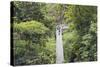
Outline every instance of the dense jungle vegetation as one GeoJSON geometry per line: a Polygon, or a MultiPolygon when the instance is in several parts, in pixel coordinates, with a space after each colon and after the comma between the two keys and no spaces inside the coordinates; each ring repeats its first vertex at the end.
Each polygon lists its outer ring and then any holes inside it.
{"type": "Polygon", "coordinates": [[[13,1],[12,3],[11,1],[12,14],[11,19],[13,20],[11,24],[11,29],[12,27],[13,31],[11,34],[13,34],[13,41],[14,49],[13,47],[14,55],[14,65],[21,65],[40,64],[52,64],[56,63],[56,42],[55,33],[55,29],[57,22],[58,17],[62,14],[61,13],[63,6],[64,5],[65,7],[63,22],[63,23],[68,25],[69,28],[63,31],[63,39],[64,57],[64,63],[75,62],[81,62],[92,61],[96,61],[97,59],[97,7],[95,6],[78,5],[63,4],[45,3],[28,2],[18,1],[13,1]]]}

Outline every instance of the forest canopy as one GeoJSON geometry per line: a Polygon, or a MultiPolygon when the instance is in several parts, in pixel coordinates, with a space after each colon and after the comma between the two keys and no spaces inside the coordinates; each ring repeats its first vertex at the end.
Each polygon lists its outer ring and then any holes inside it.
{"type": "Polygon", "coordinates": [[[64,11],[63,19],[62,23],[66,24],[69,28],[63,31],[63,39],[64,57],[64,63],[73,62],[79,62],[96,61],[97,59],[97,7],[95,6],[77,5],[66,4],[48,3],[27,2],[20,1],[12,1],[11,4],[11,20],[12,18],[11,24],[11,28],[13,32],[11,33],[13,36],[13,42],[14,48],[13,46],[14,56],[14,65],[21,65],[40,64],[52,64],[56,63],[56,36],[55,32],[57,23],[61,21],[59,20],[58,22],[59,17],[61,16],[61,12],[64,11]],[[63,10],[63,6],[65,7],[63,10]]]}

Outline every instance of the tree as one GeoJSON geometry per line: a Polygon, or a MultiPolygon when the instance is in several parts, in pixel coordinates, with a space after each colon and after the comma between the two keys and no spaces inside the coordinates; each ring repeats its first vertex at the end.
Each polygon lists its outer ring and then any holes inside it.
{"type": "Polygon", "coordinates": [[[17,1],[13,1],[12,4],[13,10],[12,8],[13,13],[13,17],[11,18],[15,19],[13,20],[17,22],[26,21],[31,21],[32,20],[41,21],[44,17],[41,11],[42,10],[40,10],[43,5],[44,4],[40,4],[33,2],[25,2],[17,1]]]}
{"type": "Polygon", "coordinates": [[[63,35],[62,33],[63,38],[64,58],[64,62],[70,62],[89,61],[96,61],[97,59],[97,7],[95,6],[85,6],[75,5],[57,4],[48,4],[44,3],[28,2],[17,1],[13,1],[11,5],[13,13],[10,18],[14,21],[11,24],[11,28],[13,28],[13,32],[10,34],[13,34],[13,38],[12,38],[14,42],[13,41],[14,49],[13,47],[14,53],[14,58],[15,60],[14,65],[21,65],[40,64],[47,64],[56,63],[56,53],[55,49],[56,47],[55,45],[56,43],[55,35],[56,25],[59,23],[57,22],[61,22],[61,19],[58,18],[63,18],[62,23],[67,24],[69,28],[65,30],[63,30],[63,35]],[[63,14],[61,17],[61,13],[63,12],[63,14]],[[64,5],[64,10],[63,8],[64,5]]]}
{"type": "MultiPolygon", "coordinates": [[[[65,43],[66,48],[64,48],[68,50],[68,49],[67,46],[68,48],[67,44],[69,43],[70,44],[72,43],[71,47],[70,45],[71,50],[70,48],[69,51],[72,53],[67,55],[70,55],[67,57],[65,58],[67,58],[70,56],[69,60],[68,58],[69,61],[69,62],[82,61],[96,61],[97,59],[96,60],[97,56],[96,58],[97,54],[97,48],[96,50],[97,44],[97,35],[96,31],[97,27],[96,29],[97,18],[96,20],[97,16],[96,18],[97,12],[96,13],[97,8],[94,6],[82,6],[76,5],[78,6],[68,6],[68,8],[66,12],[66,15],[65,16],[67,17],[67,21],[66,19],[67,22],[70,26],[70,34],[71,33],[72,33],[72,36],[71,36],[72,38],[71,41],[73,40],[72,39],[74,38],[76,39],[72,42],[71,42],[70,41],[67,43],[65,43]],[[90,30],[95,30],[94,32],[90,30]],[[76,34],[75,36],[73,35],[75,34],[76,34]],[[73,34],[72,32],[74,32],[73,34]],[[68,22],[69,21],[71,22],[68,22]],[[73,37],[72,37],[73,36],[75,37],[73,37]]],[[[69,31],[67,32],[65,33],[68,33],[69,31]]],[[[68,37],[67,35],[66,37],[68,37]]]]}

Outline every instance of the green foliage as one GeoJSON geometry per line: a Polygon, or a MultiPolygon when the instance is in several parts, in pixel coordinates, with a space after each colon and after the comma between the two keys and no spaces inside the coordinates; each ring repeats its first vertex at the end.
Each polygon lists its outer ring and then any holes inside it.
{"type": "MultiPolygon", "coordinates": [[[[96,11],[96,7],[94,6],[78,6],[80,5],[74,6],[70,6],[70,4],[67,8],[68,11],[66,11],[65,17],[69,18],[66,20],[70,27],[70,31],[75,32],[76,32],[76,33],[66,32],[66,35],[69,33],[71,33],[67,36],[66,37],[66,42],[68,43],[65,43],[65,56],[68,56],[64,58],[68,60],[70,61],[69,62],[71,62],[80,61],[78,62],[83,61],[96,61],[97,59],[96,60],[97,48],[96,50],[97,46],[96,48],[97,44],[97,30],[96,26],[97,28],[96,21],[97,23],[96,14],[97,14],[96,11]],[[71,39],[71,42],[67,40],[71,39]],[[70,46],[66,46],[69,44],[70,44],[70,46]],[[68,37],[70,38],[67,39],[67,37],[68,37]],[[68,53],[67,52],[70,52],[70,54],[68,53]],[[69,51],[68,50],[69,48],[69,51]]],[[[68,62],[68,61],[65,61],[67,62],[68,62]]]]}
{"type": "Polygon", "coordinates": [[[48,34],[47,33],[49,29],[45,26],[43,25],[45,24],[35,21],[28,21],[26,22],[14,23],[14,35],[13,33],[14,38],[14,42],[15,48],[14,47],[15,54],[15,58],[16,62],[15,60],[15,65],[23,65],[28,64],[26,65],[31,64],[43,64],[54,63],[54,56],[55,58],[54,49],[54,45],[50,46],[49,42],[50,43],[53,43],[49,41],[51,40],[48,40],[48,36],[47,36],[48,34]],[[52,47],[52,50],[47,48],[51,48],[50,47],[52,47]],[[49,44],[49,47],[46,45],[47,44],[49,44]]]}
{"type": "Polygon", "coordinates": [[[24,32],[30,33],[31,34],[35,33],[40,34],[44,34],[47,30],[48,32],[48,28],[45,27],[44,24],[41,23],[36,21],[28,21],[26,22],[22,22],[18,24],[19,23],[15,23],[14,26],[15,31],[24,32]]]}
{"type": "Polygon", "coordinates": [[[12,3],[14,14],[13,15],[14,21],[18,23],[22,21],[29,21],[33,20],[40,21],[44,18],[42,13],[40,9],[42,5],[34,2],[27,2],[17,1],[13,1],[12,3]]]}
{"type": "Polygon", "coordinates": [[[58,22],[63,22],[63,23],[68,25],[69,28],[65,30],[63,30],[63,38],[64,58],[64,62],[72,62],[91,61],[96,61],[97,59],[97,7],[95,6],[89,6],[71,5],[52,4],[38,3],[30,2],[26,2],[14,1],[12,5],[14,13],[14,14],[11,18],[13,19],[13,23],[11,23],[11,25],[13,28],[13,32],[14,48],[13,47],[14,53],[15,65],[21,65],[40,64],[51,64],[56,63],[56,53],[55,49],[56,49],[55,43],[56,45],[55,34],[55,29],[57,23],[58,25],[58,22]],[[59,20],[59,18],[61,15],[62,11],[64,11],[64,16],[63,20],[59,20]],[[64,6],[65,8],[62,7],[64,6]]]}

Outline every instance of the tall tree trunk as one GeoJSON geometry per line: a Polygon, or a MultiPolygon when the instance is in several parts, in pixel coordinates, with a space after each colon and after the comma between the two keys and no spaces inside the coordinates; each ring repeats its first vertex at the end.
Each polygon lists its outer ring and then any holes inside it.
{"type": "Polygon", "coordinates": [[[62,29],[61,25],[58,25],[56,28],[56,63],[63,63],[64,61],[63,49],[62,36],[62,29]]]}

